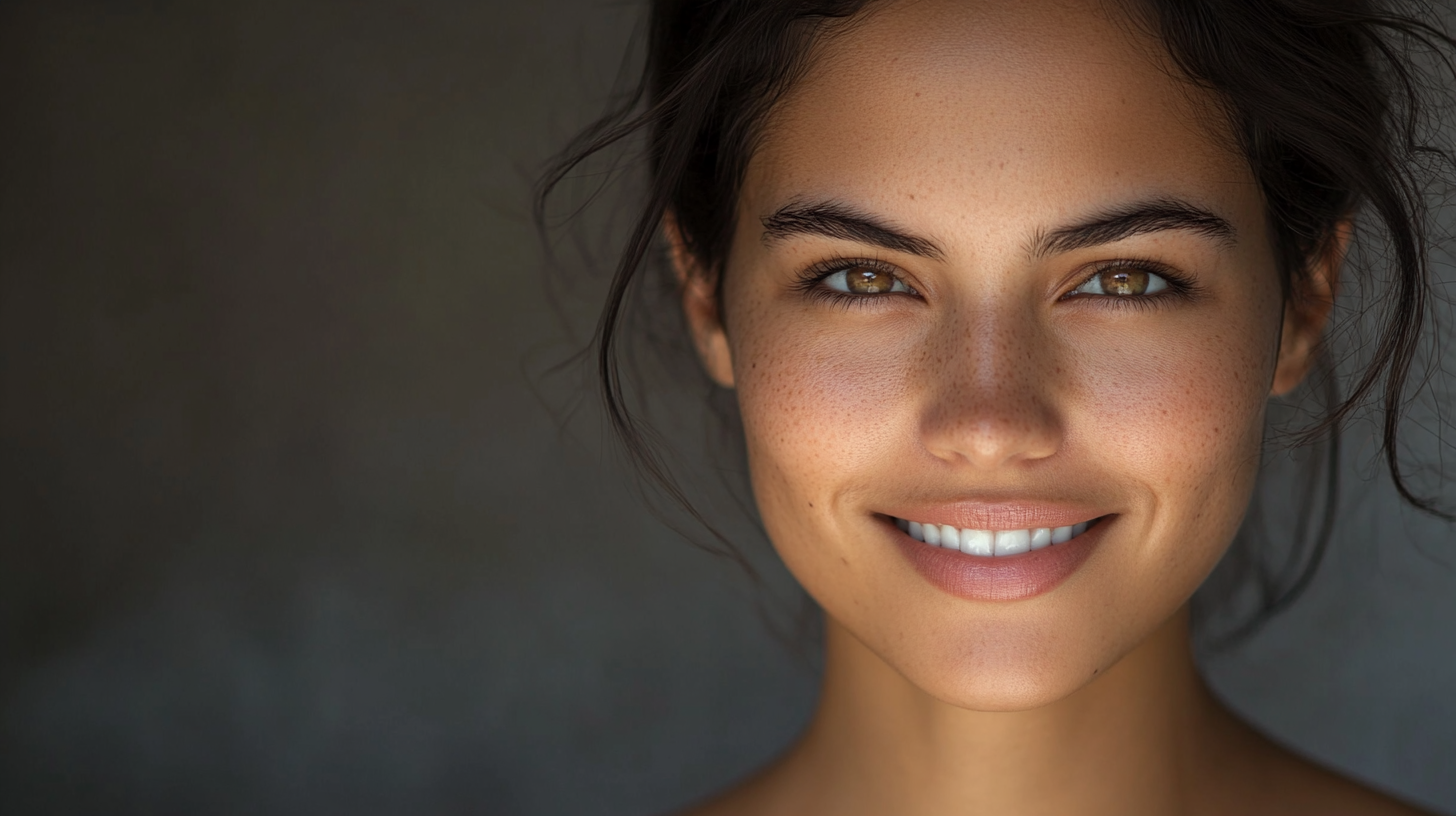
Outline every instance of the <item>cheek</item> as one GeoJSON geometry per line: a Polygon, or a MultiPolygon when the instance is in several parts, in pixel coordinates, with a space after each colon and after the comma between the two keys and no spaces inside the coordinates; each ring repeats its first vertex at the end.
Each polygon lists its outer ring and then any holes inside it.
{"type": "Polygon", "coordinates": [[[887,451],[915,441],[907,436],[906,419],[913,413],[913,372],[925,367],[922,336],[913,331],[867,330],[861,322],[852,331],[837,327],[809,310],[785,309],[776,314],[765,310],[758,319],[745,320],[734,344],[735,376],[750,456],[764,477],[785,480],[791,492],[809,494],[844,488],[845,479],[869,470],[887,451]]]}
{"type": "MultiPolygon", "coordinates": [[[[872,561],[863,545],[863,505],[917,477],[911,452],[915,450],[915,372],[926,368],[924,336],[887,321],[878,326],[866,325],[865,315],[847,315],[820,303],[809,307],[752,304],[737,312],[746,318],[730,326],[735,382],[745,435],[753,491],[768,537],[792,573],[818,601],[833,607],[846,581],[858,585],[872,561]]],[[[856,605],[863,600],[858,593],[849,593],[856,605]]]]}
{"type": "Polygon", "coordinates": [[[1075,414],[1069,418],[1069,448],[1087,446],[1086,455],[1113,455],[1123,464],[1162,478],[1202,481],[1212,475],[1209,471],[1246,467],[1251,456],[1256,460],[1273,361],[1273,344],[1262,340],[1273,335],[1254,325],[1224,329],[1192,325],[1138,342],[1108,338],[1108,342],[1079,343],[1070,353],[1067,407],[1075,414]]]}
{"type": "Polygon", "coordinates": [[[1163,614],[1183,603],[1219,561],[1241,524],[1258,475],[1266,403],[1274,367],[1276,319],[1253,308],[1233,313],[1246,317],[1241,321],[1188,319],[1180,322],[1179,330],[1153,333],[1142,341],[1125,345],[1126,355],[1097,350],[1118,346],[1079,343],[1066,368],[1074,373],[1066,391],[1067,435],[1061,452],[1084,470],[1095,469],[1130,506],[1129,545],[1096,567],[1109,582],[1117,575],[1135,576],[1144,589],[1128,596],[1120,615],[1163,614]]]}

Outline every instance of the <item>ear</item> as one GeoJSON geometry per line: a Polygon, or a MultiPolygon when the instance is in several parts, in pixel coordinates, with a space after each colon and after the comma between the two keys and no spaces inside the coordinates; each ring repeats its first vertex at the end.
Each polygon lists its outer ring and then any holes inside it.
{"type": "Polygon", "coordinates": [[[1348,216],[1337,223],[1330,238],[1311,264],[1303,281],[1295,283],[1285,307],[1278,358],[1271,394],[1277,396],[1289,393],[1301,383],[1312,367],[1338,291],[1339,275],[1353,232],[1353,221],[1348,216]]]}
{"type": "Polygon", "coordinates": [[[690,250],[673,214],[670,210],[663,218],[662,229],[669,244],[671,263],[680,288],[683,308],[699,358],[710,378],[722,387],[732,388],[734,384],[731,354],[720,314],[716,282],[690,250]]]}

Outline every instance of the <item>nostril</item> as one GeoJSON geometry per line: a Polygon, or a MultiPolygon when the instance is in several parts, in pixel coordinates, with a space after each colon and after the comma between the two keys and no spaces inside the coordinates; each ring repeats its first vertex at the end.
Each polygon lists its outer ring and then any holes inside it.
{"type": "Polygon", "coordinates": [[[1062,436],[1060,422],[1048,411],[1037,410],[1013,416],[989,417],[933,418],[925,423],[921,433],[924,445],[931,454],[948,461],[967,464],[983,469],[992,469],[1018,462],[1032,461],[1053,456],[1060,447],[1062,436]]]}

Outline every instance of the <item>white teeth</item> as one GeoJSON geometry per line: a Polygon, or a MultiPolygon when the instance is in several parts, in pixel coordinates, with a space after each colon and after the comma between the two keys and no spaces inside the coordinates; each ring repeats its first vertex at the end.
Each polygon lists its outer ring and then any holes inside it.
{"type": "Polygon", "coordinates": [[[1093,522],[1084,522],[1062,527],[996,531],[956,528],[951,526],[923,523],[894,518],[895,525],[912,538],[932,546],[956,550],[972,555],[985,556],[999,556],[1019,554],[1065,543],[1086,531],[1093,522]]]}
{"type": "Polygon", "coordinates": [[[940,544],[943,548],[960,550],[960,541],[958,529],[947,525],[941,525],[940,530],[940,544]]]}
{"type": "Polygon", "coordinates": [[[940,546],[941,530],[939,526],[932,524],[925,524],[922,529],[925,543],[938,547],[940,546]]]}
{"type": "Polygon", "coordinates": [[[994,555],[1011,555],[1026,552],[1030,549],[1030,534],[1028,530],[1012,530],[995,532],[994,555]]]}
{"type": "Polygon", "coordinates": [[[994,537],[992,531],[967,529],[961,532],[961,551],[971,555],[990,556],[994,554],[994,537]]]}

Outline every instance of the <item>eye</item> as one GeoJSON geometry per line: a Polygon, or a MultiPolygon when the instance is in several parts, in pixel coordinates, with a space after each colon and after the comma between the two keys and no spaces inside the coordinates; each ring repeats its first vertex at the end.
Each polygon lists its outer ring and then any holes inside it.
{"type": "Polygon", "coordinates": [[[831,272],[822,279],[823,284],[833,291],[853,295],[873,295],[891,293],[909,293],[913,291],[902,281],[888,270],[865,264],[852,264],[831,272]]]}
{"type": "Polygon", "coordinates": [[[1112,296],[1117,297],[1143,296],[1155,294],[1168,289],[1168,281],[1162,276],[1143,267],[1125,266],[1112,266],[1098,271],[1069,294],[1112,296]]]}

